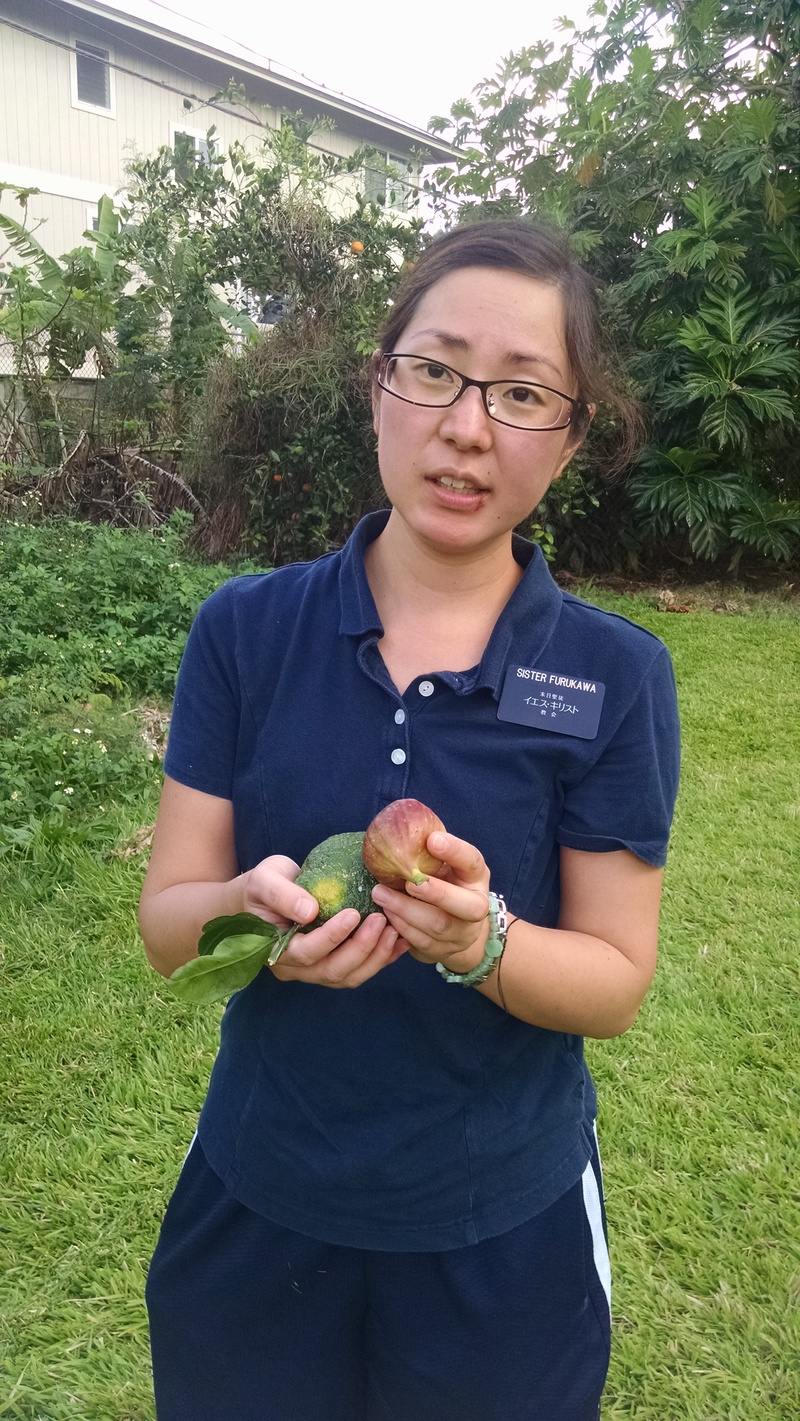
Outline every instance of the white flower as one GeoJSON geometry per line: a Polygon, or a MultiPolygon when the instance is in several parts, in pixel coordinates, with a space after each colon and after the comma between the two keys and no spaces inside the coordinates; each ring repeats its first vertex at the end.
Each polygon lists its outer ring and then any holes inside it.
{"type": "Polygon", "coordinates": [[[107,753],[107,748],[104,744],[100,743],[99,744],[99,748],[102,754],[103,753],[107,753]]]}
{"type": "Polygon", "coordinates": [[[11,794],[11,800],[16,800],[20,797],[18,791],[13,791],[11,794]]]}
{"type": "Polygon", "coordinates": [[[58,787],[62,785],[62,781],[56,781],[55,783],[55,787],[58,787]]]}
{"type": "Polygon", "coordinates": [[[79,735],[81,730],[77,727],[73,727],[71,732],[75,735],[79,735]]]}
{"type": "Polygon", "coordinates": [[[63,792],[67,795],[71,795],[74,793],[74,789],[71,787],[65,787],[63,792]]]}

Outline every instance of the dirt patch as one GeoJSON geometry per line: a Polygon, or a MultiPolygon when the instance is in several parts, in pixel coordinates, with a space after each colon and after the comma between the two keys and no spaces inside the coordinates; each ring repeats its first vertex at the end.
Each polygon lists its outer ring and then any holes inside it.
{"type": "Polygon", "coordinates": [[[665,569],[637,575],[601,574],[588,578],[582,577],[560,570],[555,573],[555,579],[562,587],[591,599],[593,590],[643,598],[662,611],[676,613],[703,611],[734,615],[754,611],[786,610],[800,614],[800,573],[762,570],[734,577],[716,578],[688,575],[686,570],[665,569]]]}

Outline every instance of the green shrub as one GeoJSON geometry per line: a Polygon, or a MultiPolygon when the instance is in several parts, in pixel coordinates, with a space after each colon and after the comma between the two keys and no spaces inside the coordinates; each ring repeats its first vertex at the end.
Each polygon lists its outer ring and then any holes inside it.
{"type": "Polygon", "coordinates": [[[230,575],[230,567],[200,563],[186,552],[187,518],[178,514],[156,534],[58,521],[37,525],[15,522],[0,523],[0,810],[0,850],[29,842],[37,833],[68,833],[102,816],[107,800],[131,800],[152,783],[160,762],[157,745],[145,741],[135,706],[143,700],[166,700],[171,694],[189,627],[199,603],[230,575]]]}

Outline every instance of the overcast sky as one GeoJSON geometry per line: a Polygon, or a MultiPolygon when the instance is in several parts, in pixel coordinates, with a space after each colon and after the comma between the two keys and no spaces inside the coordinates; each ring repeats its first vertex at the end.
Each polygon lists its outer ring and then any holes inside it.
{"type": "Polygon", "coordinates": [[[500,58],[541,39],[561,40],[554,21],[564,13],[577,22],[585,16],[590,0],[482,0],[423,0],[412,6],[391,0],[372,0],[369,5],[338,0],[282,0],[268,4],[261,0],[164,0],[164,23],[169,23],[170,14],[186,14],[308,78],[424,128],[433,114],[446,114],[454,100],[466,96],[481,79],[492,74],[500,58]]]}

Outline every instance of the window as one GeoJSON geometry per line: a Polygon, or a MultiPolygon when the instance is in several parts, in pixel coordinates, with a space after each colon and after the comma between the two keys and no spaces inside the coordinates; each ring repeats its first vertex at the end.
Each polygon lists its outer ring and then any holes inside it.
{"type": "Polygon", "coordinates": [[[369,203],[384,204],[386,196],[386,174],[385,169],[366,165],[364,173],[364,198],[369,203]]]}
{"type": "Polygon", "coordinates": [[[71,40],[71,97],[73,107],[107,118],[114,118],[115,94],[113,56],[110,50],[72,35],[71,40]]]}
{"type": "Polygon", "coordinates": [[[213,143],[209,142],[208,135],[194,131],[180,130],[174,127],[172,135],[172,145],[175,151],[175,175],[181,181],[186,181],[195,167],[202,163],[209,163],[213,155],[213,143]]]}
{"type": "Polygon", "coordinates": [[[413,181],[413,169],[409,161],[395,155],[389,154],[388,159],[390,170],[386,183],[386,200],[389,207],[397,211],[406,211],[416,206],[417,194],[417,189],[413,181]]]}
{"type": "Polygon", "coordinates": [[[377,153],[367,160],[364,171],[364,197],[367,202],[377,204],[398,212],[408,211],[416,205],[417,189],[413,181],[413,170],[408,160],[390,153],[377,153]]]}
{"type": "Polygon", "coordinates": [[[76,77],[77,97],[80,102],[94,108],[110,109],[111,104],[109,68],[109,52],[81,41],[76,41],[76,77]]]}

